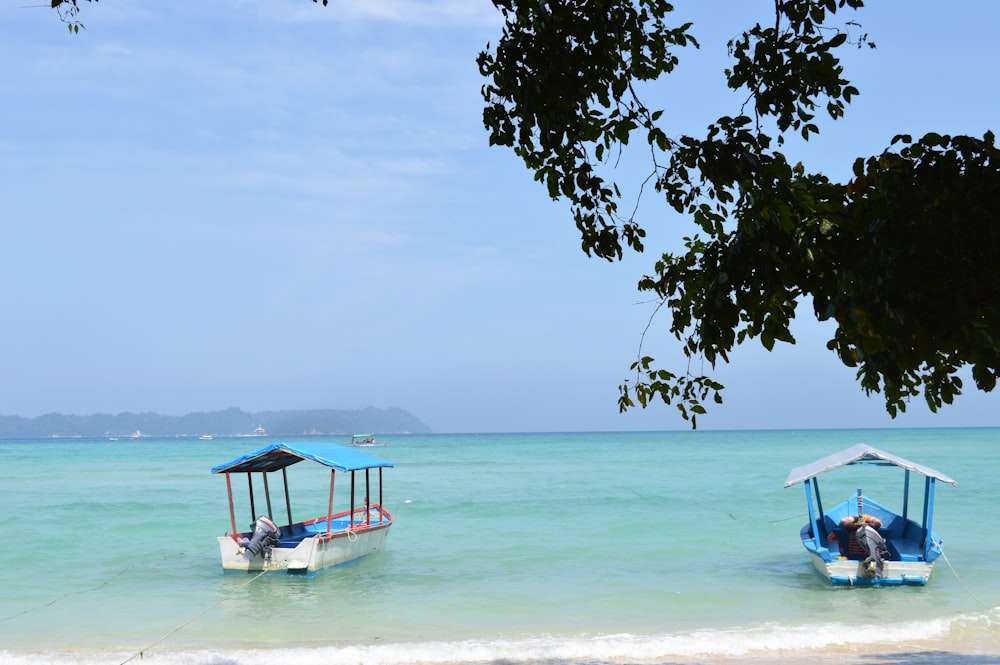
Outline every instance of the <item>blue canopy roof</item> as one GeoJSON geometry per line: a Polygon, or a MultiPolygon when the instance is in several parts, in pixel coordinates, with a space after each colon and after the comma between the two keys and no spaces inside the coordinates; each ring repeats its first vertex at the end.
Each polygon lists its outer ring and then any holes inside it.
{"type": "Polygon", "coordinates": [[[253,452],[212,468],[211,473],[244,472],[268,472],[278,470],[303,460],[309,460],[340,471],[352,471],[369,468],[394,467],[393,463],[378,458],[356,449],[331,443],[274,443],[253,452]]]}

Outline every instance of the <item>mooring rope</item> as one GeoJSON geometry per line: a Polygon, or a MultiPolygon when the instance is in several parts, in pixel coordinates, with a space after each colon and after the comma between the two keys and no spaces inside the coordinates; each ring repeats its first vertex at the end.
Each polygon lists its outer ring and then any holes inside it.
{"type": "Polygon", "coordinates": [[[769,520],[768,524],[769,523],[773,524],[788,521],[794,519],[801,519],[808,516],[807,513],[799,513],[801,514],[794,515],[787,517],[773,520],[769,520]]]}
{"type": "Polygon", "coordinates": [[[242,590],[261,577],[267,572],[266,568],[252,578],[229,593],[223,596],[210,606],[204,609],[157,640],[151,643],[119,664],[124,665],[138,657],[141,659],[146,652],[192,623],[205,614],[218,606],[237,592],[242,590]]]}
{"type": "Polygon", "coordinates": [[[121,570],[109,578],[100,583],[88,588],[74,591],[70,591],[54,598],[47,603],[6,616],[0,617],[0,621],[6,621],[17,617],[35,612],[51,606],[63,599],[70,596],[96,591],[106,586],[123,574],[135,567],[130,567],[121,570]]]}
{"type": "MultiPolygon", "coordinates": [[[[126,573],[140,568],[139,564],[133,564],[118,571],[103,581],[90,587],[73,591],[69,591],[57,596],[48,602],[10,615],[0,617],[0,621],[5,621],[36,612],[49,607],[70,596],[88,593],[97,591],[113,582],[119,577],[126,573]]],[[[176,555],[172,553],[167,553],[155,560],[154,564],[176,555]]],[[[205,552],[200,552],[195,556],[200,556],[205,552]]]]}
{"type": "Polygon", "coordinates": [[[937,541],[935,544],[941,553],[941,555],[956,578],[969,595],[974,600],[984,609],[989,610],[991,608],[981,601],[969,588],[958,574],[954,567],[951,563],[944,551],[941,542],[937,541]]]}

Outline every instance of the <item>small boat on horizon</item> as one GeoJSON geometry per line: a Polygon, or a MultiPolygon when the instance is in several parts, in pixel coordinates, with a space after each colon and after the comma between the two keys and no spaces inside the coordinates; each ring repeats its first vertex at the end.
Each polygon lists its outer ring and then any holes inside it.
{"type": "Polygon", "coordinates": [[[199,437],[200,440],[213,440],[213,436],[208,434],[204,434],[200,436],[199,437]]]}
{"type": "Polygon", "coordinates": [[[379,459],[364,452],[333,443],[275,443],[210,469],[212,473],[226,476],[231,531],[217,538],[224,572],[262,572],[313,576],[320,570],[352,561],[383,548],[394,519],[382,504],[382,469],[395,466],[392,462],[379,459]],[[302,521],[294,521],[289,496],[288,467],[305,460],[330,469],[327,510],[318,516],[302,521]],[[249,503],[250,530],[238,532],[231,474],[247,474],[247,499],[249,503]],[[281,524],[282,517],[272,512],[272,498],[268,476],[279,471],[284,492],[275,494],[284,498],[287,521],[281,524]],[[335,512],[335,478],[339,472],[350,475],[348,508],[335,512]],[[262,488],[265,506],[258,506],[255,497],[259,500],[262,488]],[[377,470],[377,490],[372,481],[372,470],[377,470]],[[255,495],[254,476],[262,482],[255,495]],[[376,490],[378,501],[370,501],[376,490]],[[360,483],[355,475],[363,471],[360,483]],[[363,489],[363,496],[357,494],[357,489],[363,489]]]}
{"type": "Polygon", "coordinates": [[[376,441],[373,434],[369,433],[365,433],[361,434],[356,434],[351,437],[351,445],[363,447],[380,446],[384,446],[388,444],[388,442],[384,442],[376,441]]]}
{"type": "Polygon", "coordinates": [[[956,481],[938,471],[864,444],[856,445],[792,470],[784,484],[785,488],[804,482],[809,520],[800,530],[800,538],[816,570],[835,586],[926,585],[935,561],[942,553],[940,539],[933,530],[934,497],[936,480],[957,486],[956,481]],[[819,489],[818,476],[836,469],[854,465],[902,468],[904,472],[902,504],[897,512],[864,494],[863,488],[858,488],[856,494],[824,511],[819,489]],[[919,523],[910,517],[909,507],[911,471],[925,477],[921,518],[919,523]]]}
{"type": "Polygon", "coordinates": [[[257,425],[259,426],[255,428],[254,433],[255,436],[266,436],[266,432],[264,428],[260,425],[257,425]]]}

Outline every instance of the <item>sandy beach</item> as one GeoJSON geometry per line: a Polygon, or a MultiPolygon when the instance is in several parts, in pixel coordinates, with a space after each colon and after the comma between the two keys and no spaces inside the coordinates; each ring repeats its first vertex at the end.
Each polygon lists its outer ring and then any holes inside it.
{"type": "Polygon", "coordinates": [[[904,645],[868,645],[852,644],[837,648],[830,647],[822,650],[791,653],[769,652],[753,655],[670,661],[660,665],[761,665],[767,663],[778,665],[825,665],[829,664],[848,665],[977,665],[1000,664],[1000,635],[989,635],[942,643],[938,640],[904,645]]]}

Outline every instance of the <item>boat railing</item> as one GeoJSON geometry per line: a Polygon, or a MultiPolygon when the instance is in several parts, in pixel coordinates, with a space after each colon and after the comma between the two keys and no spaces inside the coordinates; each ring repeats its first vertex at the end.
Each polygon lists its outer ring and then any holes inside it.
{"type": "Polygon", "coordinates": [[[392,523],[392,515],[378,504],[370,504],[366,511],[365,507],[356,507],[354,511],[348,510],[342,511],[329,516],[317,517],[297,525],[302,527],[302,537],[313,536],[319,536],[321,540],[342,536],[346,533],[387,526],[392,523]]]}
{"type": "MultiPolygon", "coordinates": [[[[295,547],[306,538],[317,537],[322,541],[366,530],[387,527],[392,523],[393,519],[390,513],[377,504],[371,504],[367,510],[363,507],[342,511],[329,516],[325,515],[292,525],[279,525],[281,547],[295,547]]],[[[252,537],[252,531],[226,534],[237,543],[242,539],[252,537]]]]}

